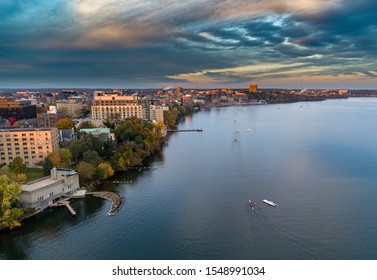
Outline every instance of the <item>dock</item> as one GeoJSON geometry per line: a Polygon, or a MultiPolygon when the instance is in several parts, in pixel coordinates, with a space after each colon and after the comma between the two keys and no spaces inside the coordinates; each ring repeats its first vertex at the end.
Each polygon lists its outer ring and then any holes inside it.
{"type": "Polygon", "coordinates": [[[69,211],[72,215],[72,216],[76,216],[76,212],[72,207],[70,204],[70,202],[66,199],[61,199],[57,201],[56,202],[49,205],[49,207],[58,207],[65,206],[69,211]]]}
{"type": "Polygon", "coordinates": [[[169,129],[168,132],[201,132],[204,130],[200,128],[201,129],[181,129],[179,130],[169,129]]]}
{"type": "Polygon", "coordinates": [[[76,216],[76,211],[71,207],[69,203],[67,204],[65,204],[65,205],[70,212],[73,216],[76,216]]]}

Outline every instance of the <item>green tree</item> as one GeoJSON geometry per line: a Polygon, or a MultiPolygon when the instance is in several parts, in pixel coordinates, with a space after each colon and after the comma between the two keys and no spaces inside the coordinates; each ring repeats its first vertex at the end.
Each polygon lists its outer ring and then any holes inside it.
{"type": "Polygon", "coordinates": [[[88,150],[83,153],[83,161],[87,162],[95,166],[96,166],[103,161],[101,157],[99,156],[97,152],[92,150],[88,150]]]}
{"type": "Polygon", "coordinates": [[[68,118],[63,118],[57,121],[57,123],[55,125],[56,128],[61,129],[68,129],[73,128],[75,127],[74,123],[72,119],[67,117],[68,118]]]}
{"type": "Polygon", "coordinates": [[[9,166],[10,170],[13,174],[24,174],[26,171],[26,166],[27,165],[23,164],[23,159],[21,157],[18,157],[14,158],[12,162],[11,162],[9,166]]]}
{"type": "Polygon", "coordinates": [[[164,111],[164,121],[165,125],[166,125],[170,128],[171,128],[175,127],[176,123],[176,117],[173,113],[172,111],[164,111]]]}
{"type": "Polygon", "coordinates": [[[97,128],[97,126],[91,122],[87,121],[83,122],[81,122],[78,127],[78,130],[88,128],[97,128]]]}
{"type": "Polygon", "coordinates": [[[16,206],[19,199],[19,195],[22,191],[22,187],[16,182],[11,179],[5,175],[0,175],[0,225],[3,227],[12,229],[21,225],[20,221],[23,215],[23,210],[16,206]]]}
{"type": "Polygon", "coordinates": [[[51,170],[54,166],[50,159],[47,157],[46,157],[43,162],[42,164],[43,170],[43,174],[46,176],[50,175],[50,172],[51,170]]]}
{"type": "Polygon", "coordinates": [[[115,150],[115,144],[113,140],[109,139],[103,143],[103,147],[101,152],[100,155],[104,160],[109,161],[113,155],[115,150]]]}
{"type": "MultiPolygon", "coordinates": [[[[84,152],[90,150],[97,152],[97,154],[101,156],[101,158],[104,154],[104,140],[98,138],[92,135],[85,133],[80,133],[81,135],[80,139],[75,139],[70,141],[67,148],[71,151],[73,160],[74,160],[77,165],[82,160],[86,161],[83,158],[83,156],[84,152]]],[[[109,157],[112,154],[108,154],[109,157]]]]}
{"type": "Polygon", "coordinates": [[[92,164],[82,161],[75,168],[79,176],[80,181],[88,181],[92,178],[95,173],[95,168],[92,164]]]}
{"type": "Polygon", "coordinates": [[[100,168],[97,166],[95,169],[94,178],[97,179],[105,179],[105,174],[106,176],[105,170],[100,168]]]}

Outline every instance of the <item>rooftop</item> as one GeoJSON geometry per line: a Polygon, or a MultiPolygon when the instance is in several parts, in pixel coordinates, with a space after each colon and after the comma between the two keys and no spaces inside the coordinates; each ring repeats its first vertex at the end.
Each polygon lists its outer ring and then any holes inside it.
{"type": "Polygon", "coordinates": [[[31,192],[48,186],[59,183],[59,181],[58,180],[54,180],[49,177],[45,177],[45,178],[39,180],[33,181],[28,184],[24,185],[22,185],[22,190],[26,192],[31,192]]]}
{"type": "Polygon", "coordinates": [[[110,128],[87,128],[83,129],[80,129],[80,132],[91,133],[98,133],[105,134],[110,133],[110,128]]]}
{"type": "Polygon", "coordinates": [[[57,129],[55,128],[11,128],[9,129],[0,129],[0,132],[14,132],[31,131],[51,131],[53,129],[57,129]]]}

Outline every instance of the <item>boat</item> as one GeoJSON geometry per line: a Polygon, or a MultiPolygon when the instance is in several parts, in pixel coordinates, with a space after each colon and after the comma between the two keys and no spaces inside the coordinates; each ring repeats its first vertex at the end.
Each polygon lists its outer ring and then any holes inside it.
{"type": "Polygon", "coordinates": [[[263,202],[268,205],[275,207],[277,206],[277,204],[271,201],[264,199],[263,202]]]}
{"type": "Polygon", "coordinates": [[[255,204],[250,200],[249,199],[249,204],[250,208],[254,210],[255,204]]]}

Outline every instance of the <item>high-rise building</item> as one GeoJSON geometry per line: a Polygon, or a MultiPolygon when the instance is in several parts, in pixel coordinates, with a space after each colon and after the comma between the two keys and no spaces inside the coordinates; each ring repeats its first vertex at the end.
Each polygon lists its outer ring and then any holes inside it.
{"type": "Polygon", "coordinates": [[[56,128],[43,129],[29,128],[18,128],[16,129],[0,129],[0,162],[8,164],[12,162],[14,158],[21,157],[26,165],[30,167],[34,167],[43,161],[48,154],[59,148],[58,131],[56,128]]]}
{"type": "Polygon", "coordinates": [[[128,96],[124,96],[115,94],[111,94],[103,93],[103,94],[95,96],[92,103],[92,119],[96,124],[96,121],[102,121],[108,119],[116,119],[123,120],[134,116],[138,118],[143,119],[143,109],[140,101],[137,95],[128,96]]]}
{"type": "Polygon", "coordinates": [[[258,89],[257,88],[257,84],[250,84],[249,87],[249,92],[256,93],[258,89]]]}

